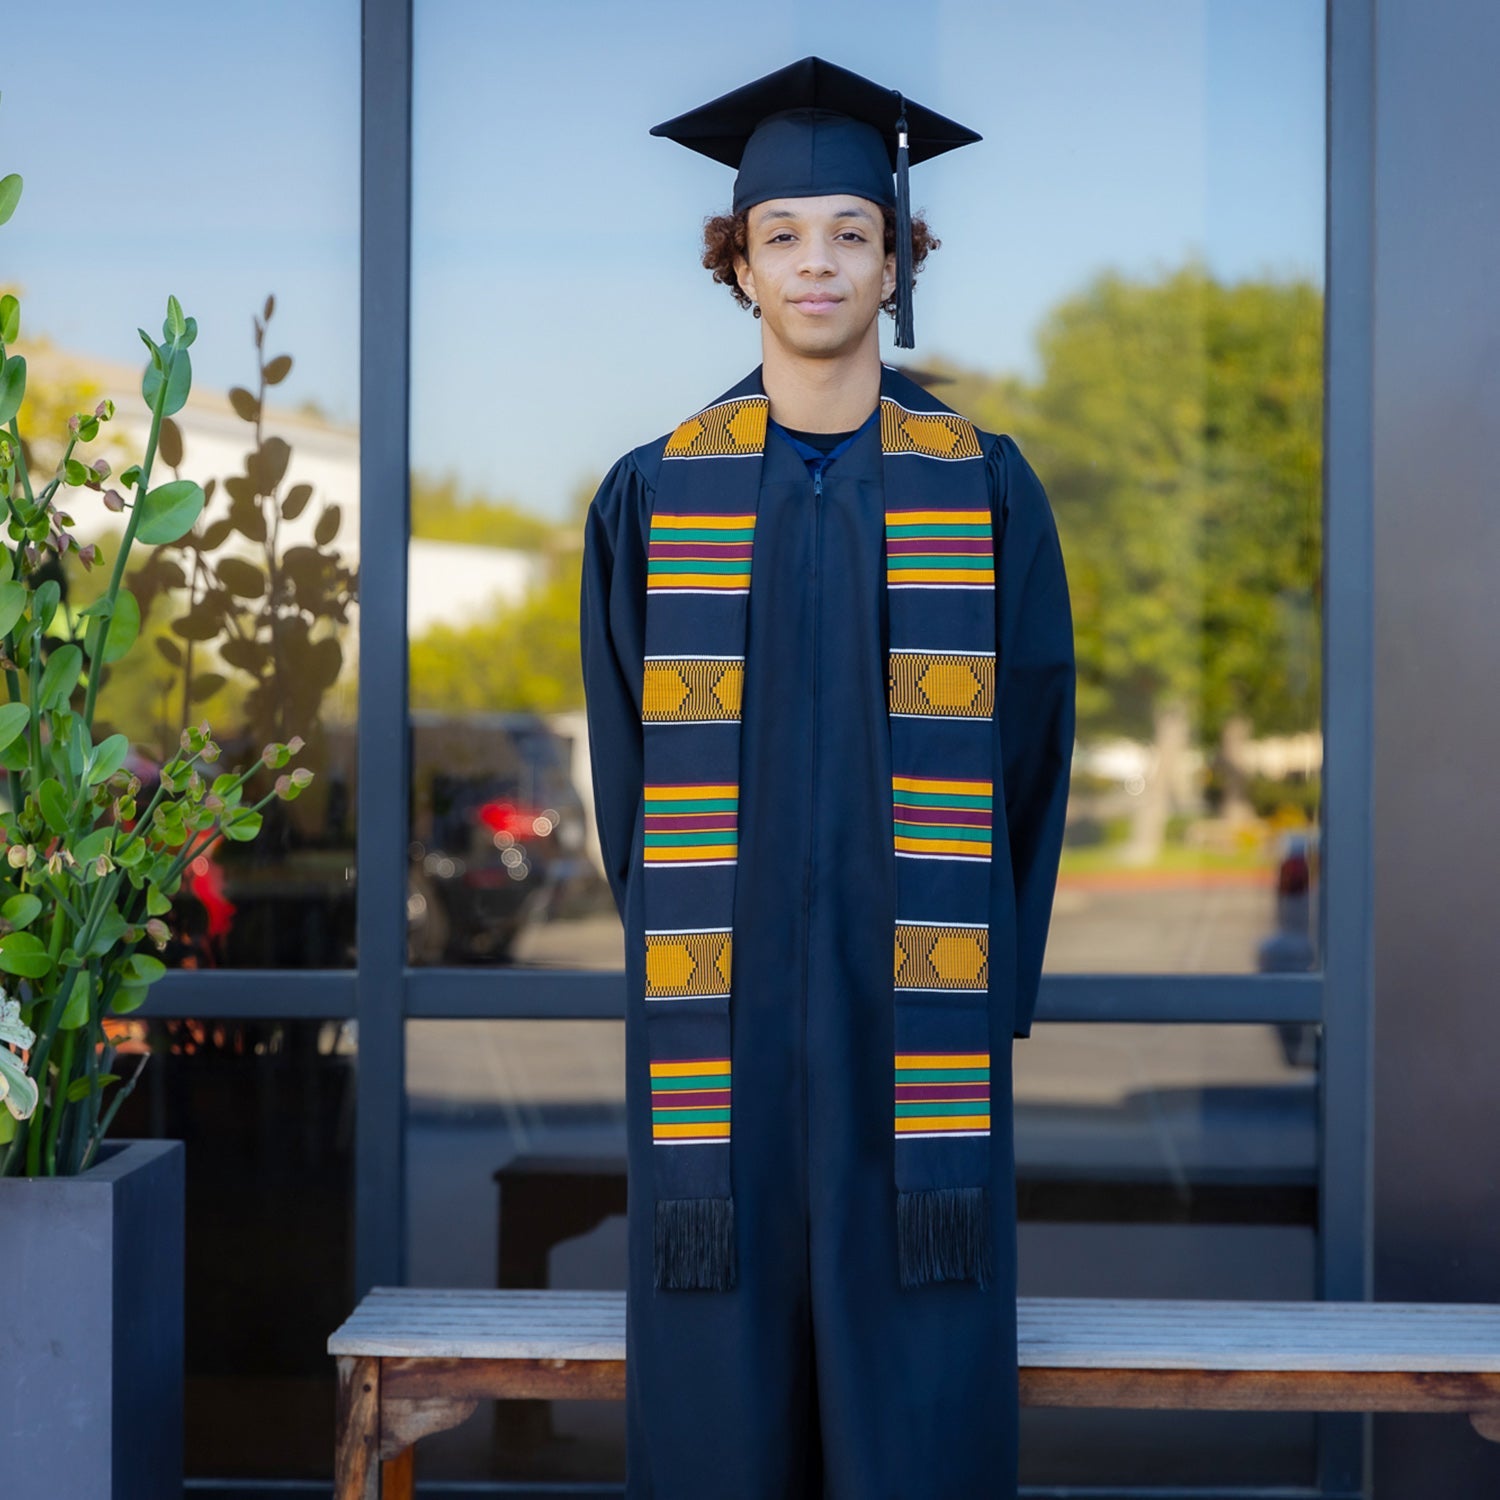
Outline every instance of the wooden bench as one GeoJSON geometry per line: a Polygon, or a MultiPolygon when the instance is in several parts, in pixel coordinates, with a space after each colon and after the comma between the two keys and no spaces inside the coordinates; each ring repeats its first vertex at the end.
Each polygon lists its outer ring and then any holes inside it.
{"type": "MultiPolygon", "coordinates": [[[[1227,1410],[1465,1412],[1482,1437],[1500,1442],[1500,1305],[1041,1298],[1018,1299],[1020,1400],[1030,1406],[1227,1410]]],[[[335,1500],[404,1500],[412,1494],[412,1445],[421,1437],[459,1425],[483,1399],[623,1399],[625,1376],[625,1293],[548,1290],[471,1291],[375,1288],[327,1342],[339,1368],[335,1500]]]]}

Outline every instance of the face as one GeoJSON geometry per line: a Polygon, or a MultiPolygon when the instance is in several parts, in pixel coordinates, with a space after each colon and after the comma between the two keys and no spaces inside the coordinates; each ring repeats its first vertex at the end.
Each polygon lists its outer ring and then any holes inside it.
{"type": "Polygon", "coordinates": [[[876,322],[881,304],[895,288],[895,255],[884,253],[883,211],[877,203],[850,194],[773,200],[755,206],[749,211],[746,257],[735,260],[740,287],[760,306],[766,337],[782,344],[789,353],[823,359],[848,353],[867,340],[878,343],[876,322]]]}

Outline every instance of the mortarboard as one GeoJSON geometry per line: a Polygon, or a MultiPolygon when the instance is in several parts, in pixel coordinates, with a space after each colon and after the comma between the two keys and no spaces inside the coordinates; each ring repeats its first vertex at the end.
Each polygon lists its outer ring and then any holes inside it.
{"type": "Polygon", "coordinates": [[[975,132],[845,68],[811,55],[651,128],[651,135],[666,137],[737,170],[732,208],[735,213],[771,199],[850,193],[894,210],[897,265],[896,346],[913,348],[911,245],[908,166],[982,139],[975,132]]]}

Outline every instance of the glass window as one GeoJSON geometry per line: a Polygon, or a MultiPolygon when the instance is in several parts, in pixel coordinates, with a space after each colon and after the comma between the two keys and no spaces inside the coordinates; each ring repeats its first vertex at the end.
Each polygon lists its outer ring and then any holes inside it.
{"type": "MultiPolygon", "coordinates": [[[[176,6],[139,13],[84,0],[63,34],[41,9],[8,17],[9,54],[34,60],[5,81],[6,165],[26,180],[21,206],[5,228],[5,288],[20,296],[29,381],[21,428],[34,445],[32,469],[47,472],[59,457],[69,415],[111,398],[117,414],[82,456],[106,458],[116,475],[144,458],[151,419],[140,390],[147,355],[136,328],[160,339],[169,293],[197,323],[191,396],[163,431],[149,480],[194,479],[209,496],[202,518],[178,544],[133,549],[125,582],[141,606],[143,639],[106,674],[95,722],[131,736],[134,769],[149,790],[185,723],[209,720],[224,751],[219,770],[250,764],[266,743],[301,735],[314,780],[295,802],[271,802],[256,842],[215,845],[190,867],[172,913],[171,962],[190,967],[331,967],[352,964],[358,551],[359,5],[353,0],[218,13],[176,6]],[[84,63],[66,38],[86,38],[88,58],[105,59],[118,88],[71,88],[59,109],[56,82],[84,63]]],[[[98,540],[103,559],[87,571],[68,556],[63,597],[76,610],[104,591],[124,528],[93,491],[74,489],[70,506],[81,541],[98,540]]]]}
{"type": "Polygon", "coordinates": [[[1321,768],[1320,654],[1324,14],[1316,0],[1248,7],[1211,0],[1150,0],[1124,7],[986,3],[771,6],[757,40],[724,50],[721,18],[682,3],[627,10],[578,0],[558,8],[424,0],[415,9],[411,685],[413,720],[412,950],[414,961],[619,966],[619,924],[601,877],[582,720],[576,632],[580,519],[608,465],[725,390],[759,359],[758,327],[698,265],[701,220],[727,207],[733,174],[648,132],[649,125],[804,53],[824,51],[835,22],[841,60],[981,129],[983,144],[918,166],[912,193],[943,244],[923,271],[916,299],[919,350],[888,356],[986,429],[1011,432],[1046,484],[1062,536],[1074,608],[1079,671],[1077,756],[1049,967],[1054,971],[1265,972],[1315,968],[1321,768]]]}
{"type": "MultiPolygon", "coordinates": [[[[406,1023],[407,1085],[408,1260],[410,1284],[462,1288],[547,1286],[574,1289],[624,1289],[626,1264],[625,1205],[624,1026],[617,1022],[507,1021],[414,1021],[406,1023]]],[[[616,1402],[484,1403],[460,1428],[425,1439],[415,1452],[421,1480],[498,1478],[618,1481],[624,1467],[623,1407],[616,1402]]]]}
{"type": "Polygon", "coordinates": [[[125,1079],[144,1055],[144,1071],[116,1118],[111,1137],[186,1140],[185,1473],[189,1479],[331,1478],[337,1379],[326,1341],[353,1304],[353,1182],[356,1052],[351,1024],[324,1020],[198,1019],[128,1019],[114,1021],[125,1079]]]}

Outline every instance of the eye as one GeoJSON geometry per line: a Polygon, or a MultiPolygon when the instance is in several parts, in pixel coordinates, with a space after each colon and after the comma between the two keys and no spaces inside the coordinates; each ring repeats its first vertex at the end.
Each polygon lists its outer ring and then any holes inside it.
{"type": "Polygon", "coordinates": [[[782,231],[772,237],[766,242],[773,244],[781,240],[789,240],[793,237],[789,231],[782,231]]]}

